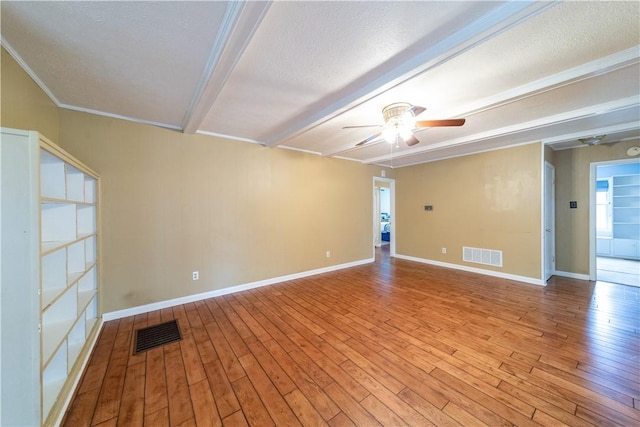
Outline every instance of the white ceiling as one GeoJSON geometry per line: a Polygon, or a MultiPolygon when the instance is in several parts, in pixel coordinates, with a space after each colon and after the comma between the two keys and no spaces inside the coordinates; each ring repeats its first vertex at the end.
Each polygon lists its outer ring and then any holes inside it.
{"type": "Polygon", "coordinates": [[[540,140],[556,149],[576,147],[578,138],[607,133],[607,142],[640,138],[640,2],[441,1],[399,2],[322,1],[228,2],[53,2],[1,1],[2,44],[60,107],[123,118],[191,133],[198,132],[274,147],[279,146],[358,161],[398,167],[540,140]],[[419,129],[414,133],[421,143],[411,147],[390,145],[379,139],[356,149],[355,144],[376,132],[377,128],[342,129],[347,125],[382,124],[381,108],[399,100],[428,108],[417,119],[467,118],[464,127],[419,129]]]}

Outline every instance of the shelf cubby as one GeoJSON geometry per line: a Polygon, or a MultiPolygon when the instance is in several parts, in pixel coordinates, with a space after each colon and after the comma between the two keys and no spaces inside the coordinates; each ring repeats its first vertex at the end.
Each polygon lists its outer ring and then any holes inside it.
{"type": "Polygon", "coordinates": [[[53,302],[42,314],[42,332],[43,336],[42,340],[44,361],[46,362],[51,356],[60,342],[62,342],[77,318],[77,286],[73,285],[66,290],[63,295],[53,302]]]}
{"type": "Polygon", "coordinates": [[[67,346],[65,342],[58,349],[53,358],[52,358],[43,372],[42,379],[43,385],[43,409],[45,413],[48,413],[51,409],[57,398],[64,384],[67,377],[67,346]]]}
{"type": "Polygon", "coordinates": [[[79,319],[68,334],[67,341],[68,348],[67,367],[67,372],[70,372],[76,361],[81,351],[85,341],[86,337],[86,324],[83,318],[79,319]]]}
{"type": "Polygon", "coordinates": [[[67,285],[67,256],[64,248],[46,255],[42,259],[42,307],[47,307],[59,294],[63,292],[67,285]]]}
{"type": "Polygon", "coordinates": [[[81,240],[72,244],[67,247],[67,261],[68,283],[71,284],[77,280],[85,271],[85,242],[81,240]]]}
{"type": "Polygon", "coordinates": [[[94,296],[87,306],[85,313],[86,330],[89,331],[93,328],[93,326],[97,321],[97,296],[94,296]]]}
{"type": "Polygon", "coordinates": [[[89,236],[85,241],[85,260],[87,268],[92,265],[96,263],[96,236],[89,236]]]}
{"type": "Polygon", "coordinates": [[[77,236],[76,225],[76,207],[74,204],[62,203],[42,202],[41,205],[41,240],[43,244],[49,242],[70,242],[76,240],[77,236]]]}
{"type": "Polygon", "coordinates": [[[84,174],[80,171],[67,163],[65,168],[66,176],[66,192],[67,196],[66,199],[70,201],[84,202],[85,198],[84,196],[85,190],[85,181],[84,174]]]}
{"type": "Polygon", "coordinates": [[[43,149],[40,149],[40,179],[41,197],[45,197],[63,200],[66,199],[65,174],[65,165],[64,161],[43,149]]]}
{"type": "Polygon", "coordinates": [[[96,180],[90,176],[84,175],[84,201],[87,203],[94,204],[96,201],[96,180]]]}
{"type": "Polygon", "coordinates": [[[77,205],[77,232],[78,236],[84,236],[92,234],[96,232],[96,213],[94,205],[77,205]]]}

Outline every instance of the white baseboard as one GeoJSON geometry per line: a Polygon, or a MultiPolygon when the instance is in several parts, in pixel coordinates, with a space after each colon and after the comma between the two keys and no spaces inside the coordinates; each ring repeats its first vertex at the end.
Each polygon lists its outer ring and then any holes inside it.
{"type": "Polygon", "coordinates": [[[560,271],[556,270],[553,274],[557,276],[582,280],[588,281],[590,280],[589,275],[560,271]]]}
{"type": "Polygon", "coordinates": [[[311,270],[307,271],[244,284],[177,298],[111,312],[104,313],[102,317],[103,321],[108,321],[161,309],[214,297],[231,294],[237,292],[297,279],[338,270],[375,262],[375,257],[363,260],[311,270]]]}
{"type": "Polygon", "coordinates": [[[464,271],[506,279],[513,280],[530,284],[545,286],[546,282],[542,280],[525,276],[516,275],[478,268],[455,264],[420,258],[411,256],[396,254],[395,257],[411,261],[427,264],[464,271]]]}

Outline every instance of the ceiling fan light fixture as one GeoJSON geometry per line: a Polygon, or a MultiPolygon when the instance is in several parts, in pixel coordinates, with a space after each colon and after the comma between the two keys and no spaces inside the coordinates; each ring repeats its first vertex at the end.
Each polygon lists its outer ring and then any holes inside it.
{"type": "Polygon", "coordinates": [[[608,135],[596,135],[598,136],[594,136],[583,138],[579,138],[578,141],[583,144],[588,145],[599,145],[602,141],[608,135]]]}
{"type": "Polygon", "coordinates": [[[398,132],[397,128],[394,126],[385,126],[382,131],[382,135],[386,142],[390,144],[391,144],[395,143],[398,132]]]}
{"type": "Polygon", "coordinates": [[[415,118],[411,104],[402,102],[391,104],[383,108],[383,116],[385,123],[382,133],[383,138],[390,144],[397,143],[399,137],[404,141],[406,141],[413,136],[412,130],[415,128],[415,118]]]}

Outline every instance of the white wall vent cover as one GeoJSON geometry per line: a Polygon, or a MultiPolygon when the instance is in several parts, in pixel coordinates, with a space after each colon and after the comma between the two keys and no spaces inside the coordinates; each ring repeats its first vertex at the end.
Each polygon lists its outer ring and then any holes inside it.
{"type": "Polygon", "coordinates": [[[477,248],[467,247],[463,247],[463,261],[476,263],[494,266],[498,267],[502,267],[502,251],[498,250],[494,250],[477,248]]]}

